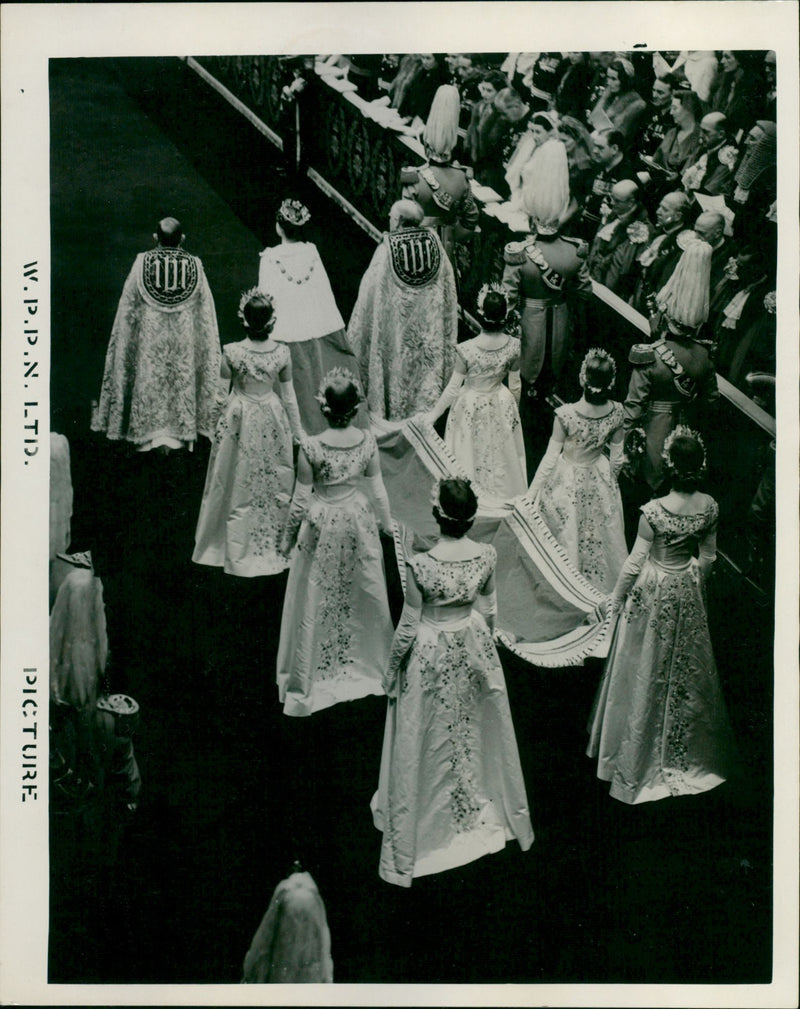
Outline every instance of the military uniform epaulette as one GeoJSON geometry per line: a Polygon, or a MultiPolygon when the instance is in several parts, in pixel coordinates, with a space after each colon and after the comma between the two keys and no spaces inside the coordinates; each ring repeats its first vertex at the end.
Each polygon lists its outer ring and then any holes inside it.
{"type": "Polygon", "coordinates": [[[628,359],[631,364],[636,365],[645,365],[654,363],[656,357],[653,344],[643,343],[634,344],[630,349],[628,359]]]}
{"type": "Polygon", "coordinates": [[[588,243],[583,240],[583,239],[561,235],[560,237],[565,241],[576,246],[578,258],[584,259],[588,257],[589,248],[588,243]]]}
{"type": "Polygon", "coordinates": [[[504,249],[504,261],[510,265],[522,265],[526,260],[526,250],[530,242],[530,238],[523,241],[516,241],[508,243],[504,249]]]}

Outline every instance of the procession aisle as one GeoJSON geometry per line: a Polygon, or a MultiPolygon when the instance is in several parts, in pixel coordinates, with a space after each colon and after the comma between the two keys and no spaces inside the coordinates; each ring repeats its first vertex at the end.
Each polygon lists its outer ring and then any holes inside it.
{"type": "MultiPolygon", "coordinates": [[[[307,719],[285,718],[276,699],[274,664],[286,576],[246,580],[192,565],[189,559],[208,452],[137,455],[88,433],[89,403],[99,390],[105,351],[122,285],[136,253],[150,247],[155,221],[169,213],[182,219],[189,249],[203,260],[216,301],[223,343],[237,338],[239,292],[256,284],[259,249],[274,242],[273,212],[287,191],[277,153],[177,59],[51,61],[52,300],[52,400],[55,427],[70,438],[75,498],[72,550],[91,549],[105,586],[111,654],[109,685],[138,699],[142,718],[135,744],[144,783],[139,810],[127,820],[105,820],[90,796],[81,811],[54,812],[51,818],[51,906],[50,979],[55,982],[238,982],[246,950],[277,884],[297,858],[314,875],[328,910],[337,982],[764,981],[769,970],[769,803],[733,782],[706,796],[628,808],[611,801],[584,754],[586,719],[600,670],[599,662],[575,670],[540,670],[502,654],[537,841],[526,855],[515,846],[452,872],[417,880],[408,892],[382,883],[377,874],[380,836],[372,825],[368,802],[377,781],[386,702],[376,697],[337,706],[307,719]]],[[[347,217],[306,183],[294,191],[312,209],[314,233],[345,320],[374,245],[347,217]]],[[[764,711],[765,699],[737,679],[738,728],[751,731],[748,748],[763,754],[768,727],[747,724],[749,710],[764,711]]],[[[745,623],[742,605],[731,591],[724,616],[732,629],[745,623]]],[[[748,668],[763,675],[763,650],[748,655],[748,668]]]]}

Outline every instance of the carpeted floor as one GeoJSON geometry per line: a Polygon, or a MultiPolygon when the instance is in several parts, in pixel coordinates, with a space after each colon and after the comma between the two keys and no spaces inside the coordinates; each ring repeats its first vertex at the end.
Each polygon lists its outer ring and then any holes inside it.
{"type": "MultiPolygon", "coordinates": [[[[418,880],[407,892],[377,878],[379,835],[370,822],[369,799],[376,785],[385,706],[377,697],[345,704],[307,719],[284,719],[278,707],[273,670],[285,578],[238,580],[188,561],[208,453],[201,447],[193,456],[137,456],[88,434],[89,401],[99,392],[105,350],[122,284],[136,253],[151,246],[154,223],[168,212],[184,222],[188,249],[203,259],[217,304],[223,343],[236,338],[239,293],[256,282],[258,250],[274,242],[273,213],[286,191],[277,153],[178,60],[53,60],[51,67],[52,289],[52,425],[70,438],[75,496],[72,549],[92,549],[105,588],[111,652],[110,686],[135,696],[143,710],[135,745],[144,783],[140,808],[131,819],[108,819],[91,807],[51,815],[51,926],[49,968],[51,982],[238,982],[245,951],[277,884],[297,857],[314,874],[327,907],[338,982],[762,982],[769,979],[771,956],[771,618],[723,570],[711,588],[712,631],[741,751],[741,773],[711,794],[629,808],[609,799],[584,753],[586,717],[599,675],[599,663],[573,670],[543,671],[502,655],[538,840],[526,855],[514,847],[455,871],[418,880]]],[[[373,248],[369,239],[310,186],[296,191],[311,207],[317,240],[345,319],[373,248]]]]}

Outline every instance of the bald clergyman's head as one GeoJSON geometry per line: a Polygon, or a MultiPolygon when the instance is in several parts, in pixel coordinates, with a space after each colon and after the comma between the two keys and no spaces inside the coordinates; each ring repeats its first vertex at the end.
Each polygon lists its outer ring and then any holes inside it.
{"type": "Polygon", "coordinates": [[[723,215],[717,212],[707,211],[700,214],[697,219],[694,226],[694,230],[698,236],[713,247],[715,247],[723,237],[725,222],[723,215]]]}
{"type": "Polygon", "coordinates": [[[167,217],[158,222],[156,236],[159,244],[168,247],[177,247],[180,243],[184,236],[180,222],[176,219],[172,217],[167,217]]]}
{"type": "Polygon", "coordinates": [[[609,195],[611,206],[613,211],[617,217],[621,217],[630,212],[637,206],[640,191],[637,183],[629,179],[624,179],[614,184],[611,188],[609,195]]]}
{"type": "Polygon", "coordinates": [[[700,137],[702,146],[708,149],[713,149],[719,145],[725,139],[727,128],[727,118],[722,112],[710,112],[701,119],[700,124],[700,137]]]}

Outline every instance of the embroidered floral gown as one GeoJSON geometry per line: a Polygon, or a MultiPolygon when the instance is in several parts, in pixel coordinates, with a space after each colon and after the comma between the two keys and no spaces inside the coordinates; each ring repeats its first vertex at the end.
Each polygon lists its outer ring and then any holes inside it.
{"type": "Polygon", "coordinates": [[[466,376],[457,398],[450,410],[446,427],[445,441],[467,473],[481,488],[502,499],[508,499],[524,493],[527,488],[525,453],[518,409],[513,396],[503,382],[508,372],[519,367],[520,341],[510,336],[502,346],[488,349],[480,346],[477,338],[462,342],[457,349],[467,367],[466,376]]]}
{"type": "Polygon", "coordinates": [[[314,473],[312,501],[301,525],[292,561],[283,609],[277,664],[278,693],[286,715],[306,716],[342,701],[383,693],[382,676],[388,662],[393,632],[389,610],[382,550],[375,515],[366,494],[360,489],[360,480],[377,449],[374,436],[366,430],[361,441],[353,447],[332,446],[313,436],[303,440],[302,446],[314,473]]]}
{"type": "Polygon", "coordinates": [[[266,383],[276,382],[280,371],[290,362],[290,350],[283,344],[269,344],[257,349],[244,341],[226,345],[223,352],[232,376],[232,388],[216,426],[196,532],[193,559],[196,563],[223,567],[226,573],[246,577],[277,574],[289,565],[278,549],[286,523],[294,484],[294,466],[291,433],[287,416],[279,396],[271,389],[258,395],[244,391],[247,378],[266,383]]]}
{"type": "Polygon", "coordinates": [[[623,424],[624,415],[620,404],[612,401],[610,413],[597,419],[580,413],[576,404],[564,404],[554,411],[567,437],[553,471],[538,495],[537,506],[547,525],[573,565],[593,586],[606,593],[612,592],[622,566],[628,555],[619,487],[603,449],[623,424]]]}
{"type": "Polygon", "coordinates": [[[589,724],[590,738],[587,754],[598,759],[598,778],[611,782],[610,796],[630,804],[707,791],[725,780],[731,744],[730,727],[709,636],[702,576],[693,555],[699,542],[714,532],[718,514],[717,504],[711,498],[703,512],[683,516],[669,513],[658,500],[649,501],[641,510],[655,532],[651,550],[620,614],[589,724]]]}
{"type": "Polygon", "coordinates": [[[396,699],[388,707],[378,789],[372,801],[374,823],[384,833],[378,874],[388,882],[408,887],[414,878],[454,868],[501,849],[515,836],[524,851],[533,843],[533,831],[502,668],[486,621],[473,605],[492,585],[497,552],[487,543],[476,558],[461,561],[437,559],[429,554],[418,554],[409,562],[423,595],[423,607],[416,638],[402,664],[395,683],[396,699]]]}

